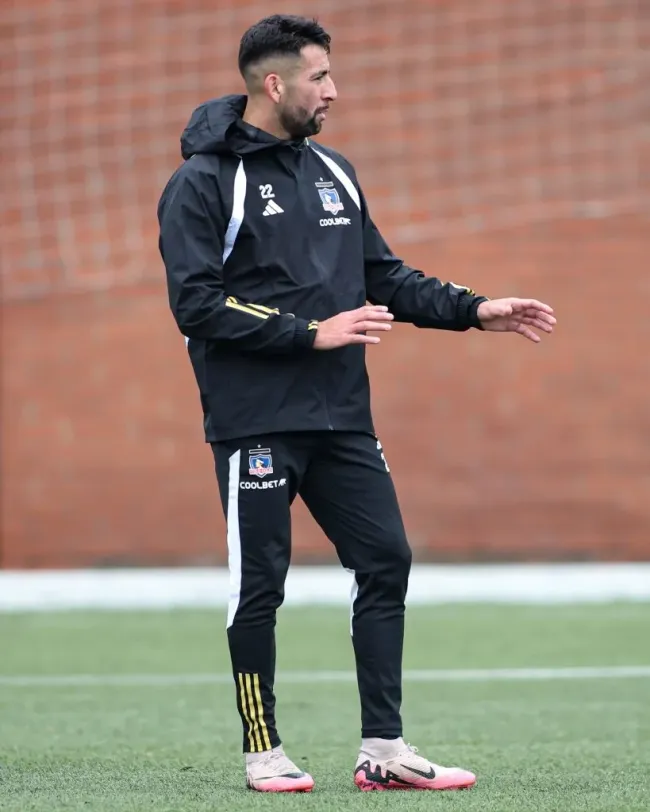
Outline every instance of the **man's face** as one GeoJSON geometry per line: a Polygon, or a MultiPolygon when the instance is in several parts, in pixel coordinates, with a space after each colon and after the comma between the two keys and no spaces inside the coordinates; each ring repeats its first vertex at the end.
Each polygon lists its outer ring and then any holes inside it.
{"type": "Polygon", "coordinates": [[[316,45],[309,45],[303,49],[299,60],[284,82],[284,94],[278,105],[278,117],[283,129],[294,139],[309,137],[320,132],[330,104],[337,98],[336,89],[331,77],[328,55],[324,49],[316,45]]]}

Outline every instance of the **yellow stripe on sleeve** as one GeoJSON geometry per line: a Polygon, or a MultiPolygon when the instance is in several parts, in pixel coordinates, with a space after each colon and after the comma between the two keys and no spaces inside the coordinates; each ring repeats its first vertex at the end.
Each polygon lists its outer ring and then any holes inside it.
{"type": "Polygon", "coordinates": [[[234,297],[228,297],[225,302],[226,306],[257,317],[263,319],[269,319],[269,314],[262,312],[254,307],[240,304],[234,297]]]}
{"type": "Polygon", "coordinates": [[[248,303],[247,306],[258,310],[263,313],[270,315],[279,315],[280,313],[279,309],[275,308],[271,308],[261,305],[253,303],[248,303]]]}

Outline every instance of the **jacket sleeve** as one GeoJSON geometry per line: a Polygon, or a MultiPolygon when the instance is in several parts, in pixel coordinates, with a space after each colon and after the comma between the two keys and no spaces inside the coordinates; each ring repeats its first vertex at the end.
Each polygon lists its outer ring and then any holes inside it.
{"type": "Polygon", "coordinates": [[[244,301],[227,293],[224,281],[223,257],[227,224],[222,217],[214,177],[181,171],[171,183],[158,208],[159,230],[159,249],[165,265],[169,304],[179,330],[186,338],[226,344],[240,350],[272,354],[286,354],[310,349],[313,345],[318,324],[258,303],[244,301]]]}
{"type": "Polygon", "coordinates": [[[477,313],[478,305],[488,297],[477,296],[470,288],[441,280],[409,267],[391,251],[369,214],[365,198],[360,191],[363,229],[365,275],[367,299],[372,303],[388,306],[396,321],[410,323],[422,328],[433,328],[454,331],[464,331],[472,327],[482,329],[477,313]]]}

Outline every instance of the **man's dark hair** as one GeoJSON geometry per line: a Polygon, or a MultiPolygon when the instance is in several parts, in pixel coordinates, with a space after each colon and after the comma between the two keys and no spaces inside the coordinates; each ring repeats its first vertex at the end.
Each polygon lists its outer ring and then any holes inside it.
{"type": "Polygon", "coordinates": [[[262,19],[249,28],[241,38],[238,61],[240,73],[246,79],[250,67],[271,56],[299,56],[305,46],[313,44],[320,46],[329,54],[331,38],[315,19],[310,19],[294,15],[283,15],[277,14],[262,19]]]}

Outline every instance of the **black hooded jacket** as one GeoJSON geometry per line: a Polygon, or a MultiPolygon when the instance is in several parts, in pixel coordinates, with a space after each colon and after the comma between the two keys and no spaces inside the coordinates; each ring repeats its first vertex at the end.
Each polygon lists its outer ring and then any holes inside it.
{"type": "Polygon", "coordinates": [[[458,331],[480,326],[475,312],[483,299],[467,288],[440,281],[408,267],[390,251],[373,222],[352,166],[341,155],[310,140],[282,141],[241,121],[247,97],[232,95],[206,102],[195,110],[181,138],[183,162],[168,181],[158,204],[159,248],[165,266],[170,307],[180,332],[185,336],[202,402],[206,442],[265,433],[318,430],[373,431],[364,344],[321,352],[313,348],[318,322],[368,303],[387,305],[397,321],[424,327],[458,331]]]}

